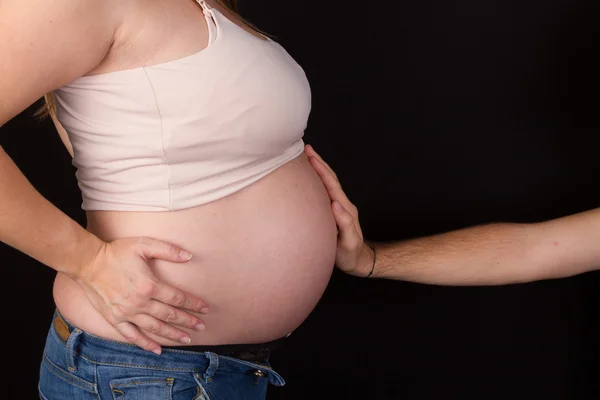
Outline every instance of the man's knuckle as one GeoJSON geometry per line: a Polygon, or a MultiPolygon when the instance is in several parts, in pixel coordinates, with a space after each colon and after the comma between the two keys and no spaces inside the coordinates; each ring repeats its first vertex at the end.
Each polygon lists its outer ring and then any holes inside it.
{"type": "Polygon", "coordinates": [[[354,237],[349,241],[349,245],[350,245],[352,249],[357,249],[361,248],[362,242],[358,236],[355,237],[354,237]]]}
{"type": "Polygon", "coordinates": [[[354,222],[352,216],[348,214],[344,214],[341,218],[342,218],[343,226],[347,228],[352,226],[354,222]]]}

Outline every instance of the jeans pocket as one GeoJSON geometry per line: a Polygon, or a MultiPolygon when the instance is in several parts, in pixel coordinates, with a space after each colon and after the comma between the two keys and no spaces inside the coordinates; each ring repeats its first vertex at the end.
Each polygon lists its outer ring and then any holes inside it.
{"type": "Polygon", "coordinates": [[[169,377],[164,378],[153,376],[132,377],[115,379],[110,381],[110,386],[114,400],[136,400],[159,399],[173,400],[173,396],[172,391],[174,382],[174,378],[169,377]]]}
{"type": "Polygon", "coordinates": [[[95,384],[87,381],[64,369],[54,363],[44,355],[40,369],[39,389],[40,397],[45,400],[60,400],[68,398],[81,400],[92,399],[97,400],[97,392],[95,384]]]}

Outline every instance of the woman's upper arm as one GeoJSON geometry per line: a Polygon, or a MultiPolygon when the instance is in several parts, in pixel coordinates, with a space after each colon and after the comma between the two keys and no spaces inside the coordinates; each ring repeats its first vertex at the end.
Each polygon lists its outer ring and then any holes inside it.
{"type": "Polygon", "coordinates": [[[0,126],[5,123],[25,109],[46,93],[71,82],[95,68],[106,56],[111,47],[120,22],[118,1],[109,0],[0,0],[0,126]]]}

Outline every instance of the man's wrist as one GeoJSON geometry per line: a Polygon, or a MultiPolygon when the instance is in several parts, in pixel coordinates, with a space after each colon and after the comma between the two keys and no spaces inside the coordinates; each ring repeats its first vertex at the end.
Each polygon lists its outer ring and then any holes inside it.
{"type": "Polygon", "coordinates": [[[365,242],[364,241],[363,246],[361,253],[360,261],[359,276],[365,278],[373,278],[376,274],[376,252],[374,244],[365,242]]]}

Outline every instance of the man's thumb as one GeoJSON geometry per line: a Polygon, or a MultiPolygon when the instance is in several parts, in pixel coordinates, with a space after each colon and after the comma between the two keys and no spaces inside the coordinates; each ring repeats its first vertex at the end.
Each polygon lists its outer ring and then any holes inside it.
{"type": "Polygon", "coordinates": [[[353,216],[342,206],[340,202],[336,200],[333,203],[334,216],[336,220],[340,234],[344,234],[347,230],[354,227],[353,216]]]}

